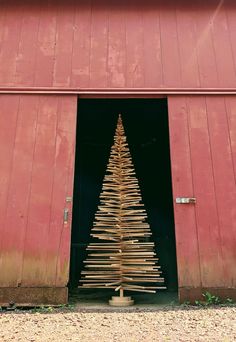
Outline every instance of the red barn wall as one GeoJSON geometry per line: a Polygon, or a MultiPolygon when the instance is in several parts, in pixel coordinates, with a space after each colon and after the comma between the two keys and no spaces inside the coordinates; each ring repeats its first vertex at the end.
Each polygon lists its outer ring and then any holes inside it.
{"type": "Polygon", "coordinates": [[[236,26],[236,7],[233,0],[220,1],[216,0],[197,0],[193,1],[181,0],[131,0],[109,1],[105,0],[29,1],[2,0],[0,15],[0,86],[7,86],[95,88],[106,88],[119,87],[123,88],[198,87],[236,87],[236,46],[235,42],[236,26]]]}
{"type": "MultiPolygon", "coordinates": [[[[122,0],[118,2],[103,0],[32,1],[2,0],[0,12],[0,92],[7,88],[26,87],[35,89],[39,87],[84,89],[139,88],[145,89],[178,88],[236,88],[236,6],[233,0],[218,1],[214,0],[203,1],[171,0],[122,0]]],[[[44,293],[32,293],[34,303],[37,297],[46,302],[45,288],[63,288],[67,285],[70,241],[70,227],[65,228],[62,221],[65,198],[72,194],[77,96],[33,95],[2,95],[0,100],[0,304],[6,298],[10,298],[12,292],[6,292],[8,288],[37,287],[44,288],[44,293]]],[[[235,248],[236,244],[236,173],[236,96],[176,96],[170,95],[168,99],[173,189],[173,197],[196,197],[197,205],[180,205],[174,203],[175,215],[178,273],[181,300],[200,297],[203,289],[210,289],[236,298],[235,248]]],[[[53,298],[47,295],[51,302],[65,302],[65,291],[60,296],[53,291],[53,298]]]]}
{"type": "Polygon", "coordinates": [[[21,302],[42,304],[47,302],[52,303],[58,303],[67,301],[67,292],[65,288],[68,281],[70,246],[70,221],[67,225],[63,225],[63,210],[67,207],[71,210],[71,203],[66,203],[66,196],[72,196],[73,190],[73,178],[77,98],[68,96],[61,97],[57,96],[0,95],[0,235],[0,303],[21,302]],[[18,292],[12,290],[10,294],[5,288],[18,289],[35,287],[39,289],[36,296],[27,290],[21,299],[18,292]],[[52,293],[48,292],[49,287],[55,287],[60,289],[52,293]]]}
{"type": "Polygon", "coordinates": [[[177,255],[180,295],[182,301],[201,297],[201,293],[206,289],[221,296],[236,297],[236,269],[235,265],[236,259],[236,168],[236,96],[171,96],[169,100],[169,113],[173,193],[174,197],[196,197],[196,205],[186,204],[174,204],[177,255]]]}

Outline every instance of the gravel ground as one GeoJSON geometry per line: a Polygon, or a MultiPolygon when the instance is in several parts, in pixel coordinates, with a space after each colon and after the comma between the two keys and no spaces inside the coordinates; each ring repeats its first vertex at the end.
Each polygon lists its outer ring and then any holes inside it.
{"type": "Polygon", "coordinates": [[[102,342],[136,342],[171,341],[175,342],[202,341],[227,342],[236,341],[236,306],[231,307],[217,307],[209,308],[189,307],[185,308],[181,307],[166,307],[155,310],[119,312],[82,312],[78,309],[68,310],[63,309],[45,313],[21,311],[15,312],[4,312],[0,313],[0,341],[49,342],[59,341],[102,342]]]}

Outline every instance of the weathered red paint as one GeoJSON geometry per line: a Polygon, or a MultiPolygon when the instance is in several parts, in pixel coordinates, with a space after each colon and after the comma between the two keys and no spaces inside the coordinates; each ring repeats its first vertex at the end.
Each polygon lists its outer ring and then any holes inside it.
{"type": "Polygon", "coordinates": [[[235,5],[233,0],[222,1],[214,0],[203,1],[171,0],[126,1],[110,2],[106,0],[56,1],[45,1],[36,2],[11,0],[1,2],[0,25],[0,41],[1,45],[0,62],[0,86],[37,86],[87,88],[141,88],[198,87],[202,88],[217,87],[235,87],[236,81],[235,14],[235,5]]]}
{"type": "Polygon", "coordinates": [[[205,288],[212,289],[224,289],[228,288],[235,291],[236,285],[236,271],[235,267],[236,253],[236,208],[234,204],[236,200],[235,167],[235,152],[236,148],[235,139],[235,117],[232,121],[235,110],[235,97],[213,96],[174,96],[169,98],[169,115],[173,189],[174,198],[179,197],[196,197],[196,204],[174,204],[175,210],[175,219],[177,254],[179,281],[180,288],[196,288],[200,291],[205,288]]]}
{"type": "Polygon", "coordinates": [[[66,285],[68,281],[69,253],[71,219],[67,225],[63,225],[63,209],[68,207],[71,215],[72,204],[66,201],[66,196],[72,196],[76,119],[77,98],[72,96],[65,97],[51,96],[5,96],[0,96],[1,117],[0,134],[1,193],[0,234],[1,238],[0,257],[0,287],[29,287],[34,286],[61,287],[66,285]]]}
{"type": "Polygon", "coordinates": [[[190,289],[194,289],[193,298],[204,289],[231,289],[231,294],[236,292],[236,248],[235,204],[236,194],[236,95],[228,96],[226,92],[236,88],[236,8],[235,1],[201,0],[194,1],[180,0],[130,0],[112,1],[102,0],[61,1],[48,0],[36,1],[2,0],[0,15],[0,89],[16,89],[14,94],[0,94],[0,288],[32,287],[65,287],[67,283],[70,243],[70,224],[63,226],[62,217],[66,204],[71,211],[71,203],[65,203],[66,196],[71,196],[73,191],[73,166],[74,162],[76,106],[78,89],[83,89],[86,97],[91,89],[95,95],[96,90],[112,90],[109,96],[116,92],[119,96],[137,90],[145,96],[168,93],[172,173],[174,197],[189,196],[198,198],[196,205],[179,205],[174,203],[180,297],[186,299],[190,289]],[[21,94],[34,89],[48,94],[21,94]],[[196,96],[198,88],[206,93],[196,96]],[[222,95],[213,95],[222,90],[222,95]]]}
{"type": "Polygon", "coordinates": [[[190,287],[186,287],[182,288],[179,288],[179,298],[181,303],[191,302],[190,303],[195,305],[196,299],[204,301],[205,299],[203,295],[207,292],[219,297],[221,301],[226,301],[230,299],[235,302],[236,298],[236,293],[235,288],[219,288],[215,287],[211,288],[212,287],[205,288],[201,287],[195,288],[190,287]]]}
{"type": "Polygon", "coordinates": [[[59,305],[67,303],[68,293],[68,288],[64,287],[9,287],[0,288],[0,300],[1,306],[6,307],[10,304],[13,308],[19,306],[26,306],[30,307],[34,306],[53,305],[59,305]]]}
{"type": "MultiPolygon", "coordinates": [[[[173,190],[173,198],[184,196],[194,197],[193,183],[192,178],[191,156],[190,153],[188,119],[187,121],[188,110],[185,102],[182,97],[172,97],[168,99],[169,120],[171,161],[173,190]]],[[[200,264],[198,248],[198,244],[197,229],[195,215],[195,205],[174,205],[177,254],[178,272],[179,287],[189,286],[196,287],[200,285],[200,264]]]]}

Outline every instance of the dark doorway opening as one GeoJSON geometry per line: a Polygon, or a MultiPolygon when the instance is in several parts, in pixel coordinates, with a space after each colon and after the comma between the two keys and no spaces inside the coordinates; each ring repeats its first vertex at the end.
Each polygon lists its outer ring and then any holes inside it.
{"type": "MultiPolygon", "coordinates": [[[[128,142],[142,195],[143,202],[146,208],[152,232],[152,239],[155,243],[160,265],[165,279],[165,284],[168,292],[177,292],[177,277],[176,256],[171,175],[167,99],[79,99],[78,106],[78,117],[75,174],[73,209],[70,279],[69,285],[70,289],[77,288],[86,255],[86,247],[90,241],[90,232],[99,201],[103,178],[104,177],[119,113],[121,113],[128,142]]],[[[94,290],[81,290],[91,296],[94,290]]],[[[106,290],[102,290],[104,295],[111,295],[106,290]]]]}

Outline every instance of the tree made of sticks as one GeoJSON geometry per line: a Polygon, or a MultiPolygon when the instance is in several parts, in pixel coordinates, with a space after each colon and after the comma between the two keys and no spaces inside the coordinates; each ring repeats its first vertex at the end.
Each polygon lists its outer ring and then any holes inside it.
{"type": "Polygon", "coordinates": [[[148,241],[151,233],[149,224],[145,221],[147,216],[142,200],[130,153],[126,139],[121,117],[119,114],[118,122],[105,177],[103,182],[102,191],[100,195],[100,201],[92,230],[91,236],[105,242],[93,242],[88,245],[88,258],[84,261],[86,269],[81,272],[82,278],[80,287],[87,288],[111,288],[116,291],[120,291],[120,296],[115,296],[109,301],[110,305],[118,306],[133,305],[133,300],[129,297],[124,297],[124,290],[155,293],[157,289],[164,289],[165,287],[157,283],[163,283],[164,279],[160,277],[160,266],[157,266],[157,260],[153,242],[148,241]]]}

